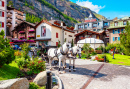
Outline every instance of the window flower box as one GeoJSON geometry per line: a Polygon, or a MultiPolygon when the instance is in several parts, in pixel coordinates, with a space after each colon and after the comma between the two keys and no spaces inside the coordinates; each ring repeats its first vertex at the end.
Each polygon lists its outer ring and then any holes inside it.
{"type": "Polygon", "coordinates": [[[19,33],[25,33],[25,31],[19,31],[19,33]]]}

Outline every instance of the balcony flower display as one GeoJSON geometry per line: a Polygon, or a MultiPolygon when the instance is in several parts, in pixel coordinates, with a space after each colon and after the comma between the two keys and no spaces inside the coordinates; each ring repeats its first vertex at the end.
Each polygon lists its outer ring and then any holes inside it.
{"type": "Polygon", "coordinates": [[[25,33],[25,31],[21,31],[18,33],[25,33]]]}
{"type": "Polygon", "coordinates": [[[26,38],[23,36],[21,36],[20,39],[22,38],[26,38]]]}
{"type": "Polygon", "coordinates": [[[28,36],[28,38],[35,37],[33,36],[28,36]]]}
{"type": "Polygon", "coordinates": [[[14,43],[18,43],[29,42],[36,42],[33,40],[17,40],[15,41],[14,42],[14,43]]]}
{"type": "Polygon", "coordinates": [[[36,30],[29,30],[29,32],[34,32],[36,30]]]}

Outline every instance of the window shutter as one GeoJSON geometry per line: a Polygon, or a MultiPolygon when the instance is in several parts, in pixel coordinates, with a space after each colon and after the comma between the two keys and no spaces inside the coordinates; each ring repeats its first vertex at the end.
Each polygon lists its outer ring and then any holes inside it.
{"type": "Polygon", "coordinates": [[[2,17],[4,17],[4,12],[2,12],[2,17]]]}
{"type": "Polygon", "coordinates": [[[120,29],[118,29],[118,35],[120,33],[120,29]]]}
{"type": "Polygon", "coordinates": [[[4,1],[2,1],[2,5],[4,8],[4,1]]]}
{"type": "Polygon", "coordinates": [[[2,27],[4,27],[4,22],[2,22],[2,27]]]}
{"type": "Polygon", "coordinates": [[[58,33],[56,33],[56,38],[58,38],[58,33]]]}
{"type": "Polygon", "coordinates": [[[118,37],[118,41],[120,41],[120,37],[118,37]]]}
{"type": "Polygon", "coordinates": [[[113,37],[113,41],[115,41],[115,37],[113,37]]]}
{"type": "Polygon", "coordinates": [[[113,29],[113,33],[114,35],[114,31],[113,29]]]}
{"type": "Polygon", "coordinates": [[[123,32],[123,29],[121,29],[121,32],[123,32]]]}
{"type": "Polygon", "coordinates": [[[56,42],[56,46],[58,46],[58,42],[56,42]]]}

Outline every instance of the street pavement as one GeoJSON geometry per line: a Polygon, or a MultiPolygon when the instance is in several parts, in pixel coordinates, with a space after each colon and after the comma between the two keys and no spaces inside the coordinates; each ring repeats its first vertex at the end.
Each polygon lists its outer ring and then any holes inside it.
{"type": "MultiPolygon", "coordinates": [[[[53,69],[52,72],[58,75],[62,81],[63,83],[64,89],[80,89],[82,88],[84,84],[88,83],[88,81],[95,73],[100,68],[103,63],[104,65],[101,69],[97,74],[91,81],[85,89],[130,89],[130,67],[116,65],[100,62],[92,61],[88,60],[76,59],[76,72],[69,72],[68,65],[69,61],[67,61],[67,64],[66,73],[58,74],[58,67],[54,67],[53,65],[53,69]]],[[[49,70],[49,66],[47,63],[47,70],[49,70]]]]}

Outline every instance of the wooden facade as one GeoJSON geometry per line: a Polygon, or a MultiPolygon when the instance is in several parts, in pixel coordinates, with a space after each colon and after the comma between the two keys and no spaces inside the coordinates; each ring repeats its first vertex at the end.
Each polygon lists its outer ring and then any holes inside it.
{"type": "Polygon", "coordinates": [[[106,35],[105,31],[103,31],[99,33],[92,31],[88,30],[84,30],[86,31],[83,31],[75,35],[75,43],[76,43],[80,40],[87,38],[94,38],[102,40],[105,42],[105,39],[106,35]]]}
{"type": "Polygon", "coordinates": [[[19,43],[26,42],[31,43],[35,43],[35,41],[34,41],[36,37],[35,26],[36,25],[25,21],[23,22],[17,26],[15,28],[12,32],[13,32],[13,38],[14,40],[15,38],[14,43],[19,43]]]}

